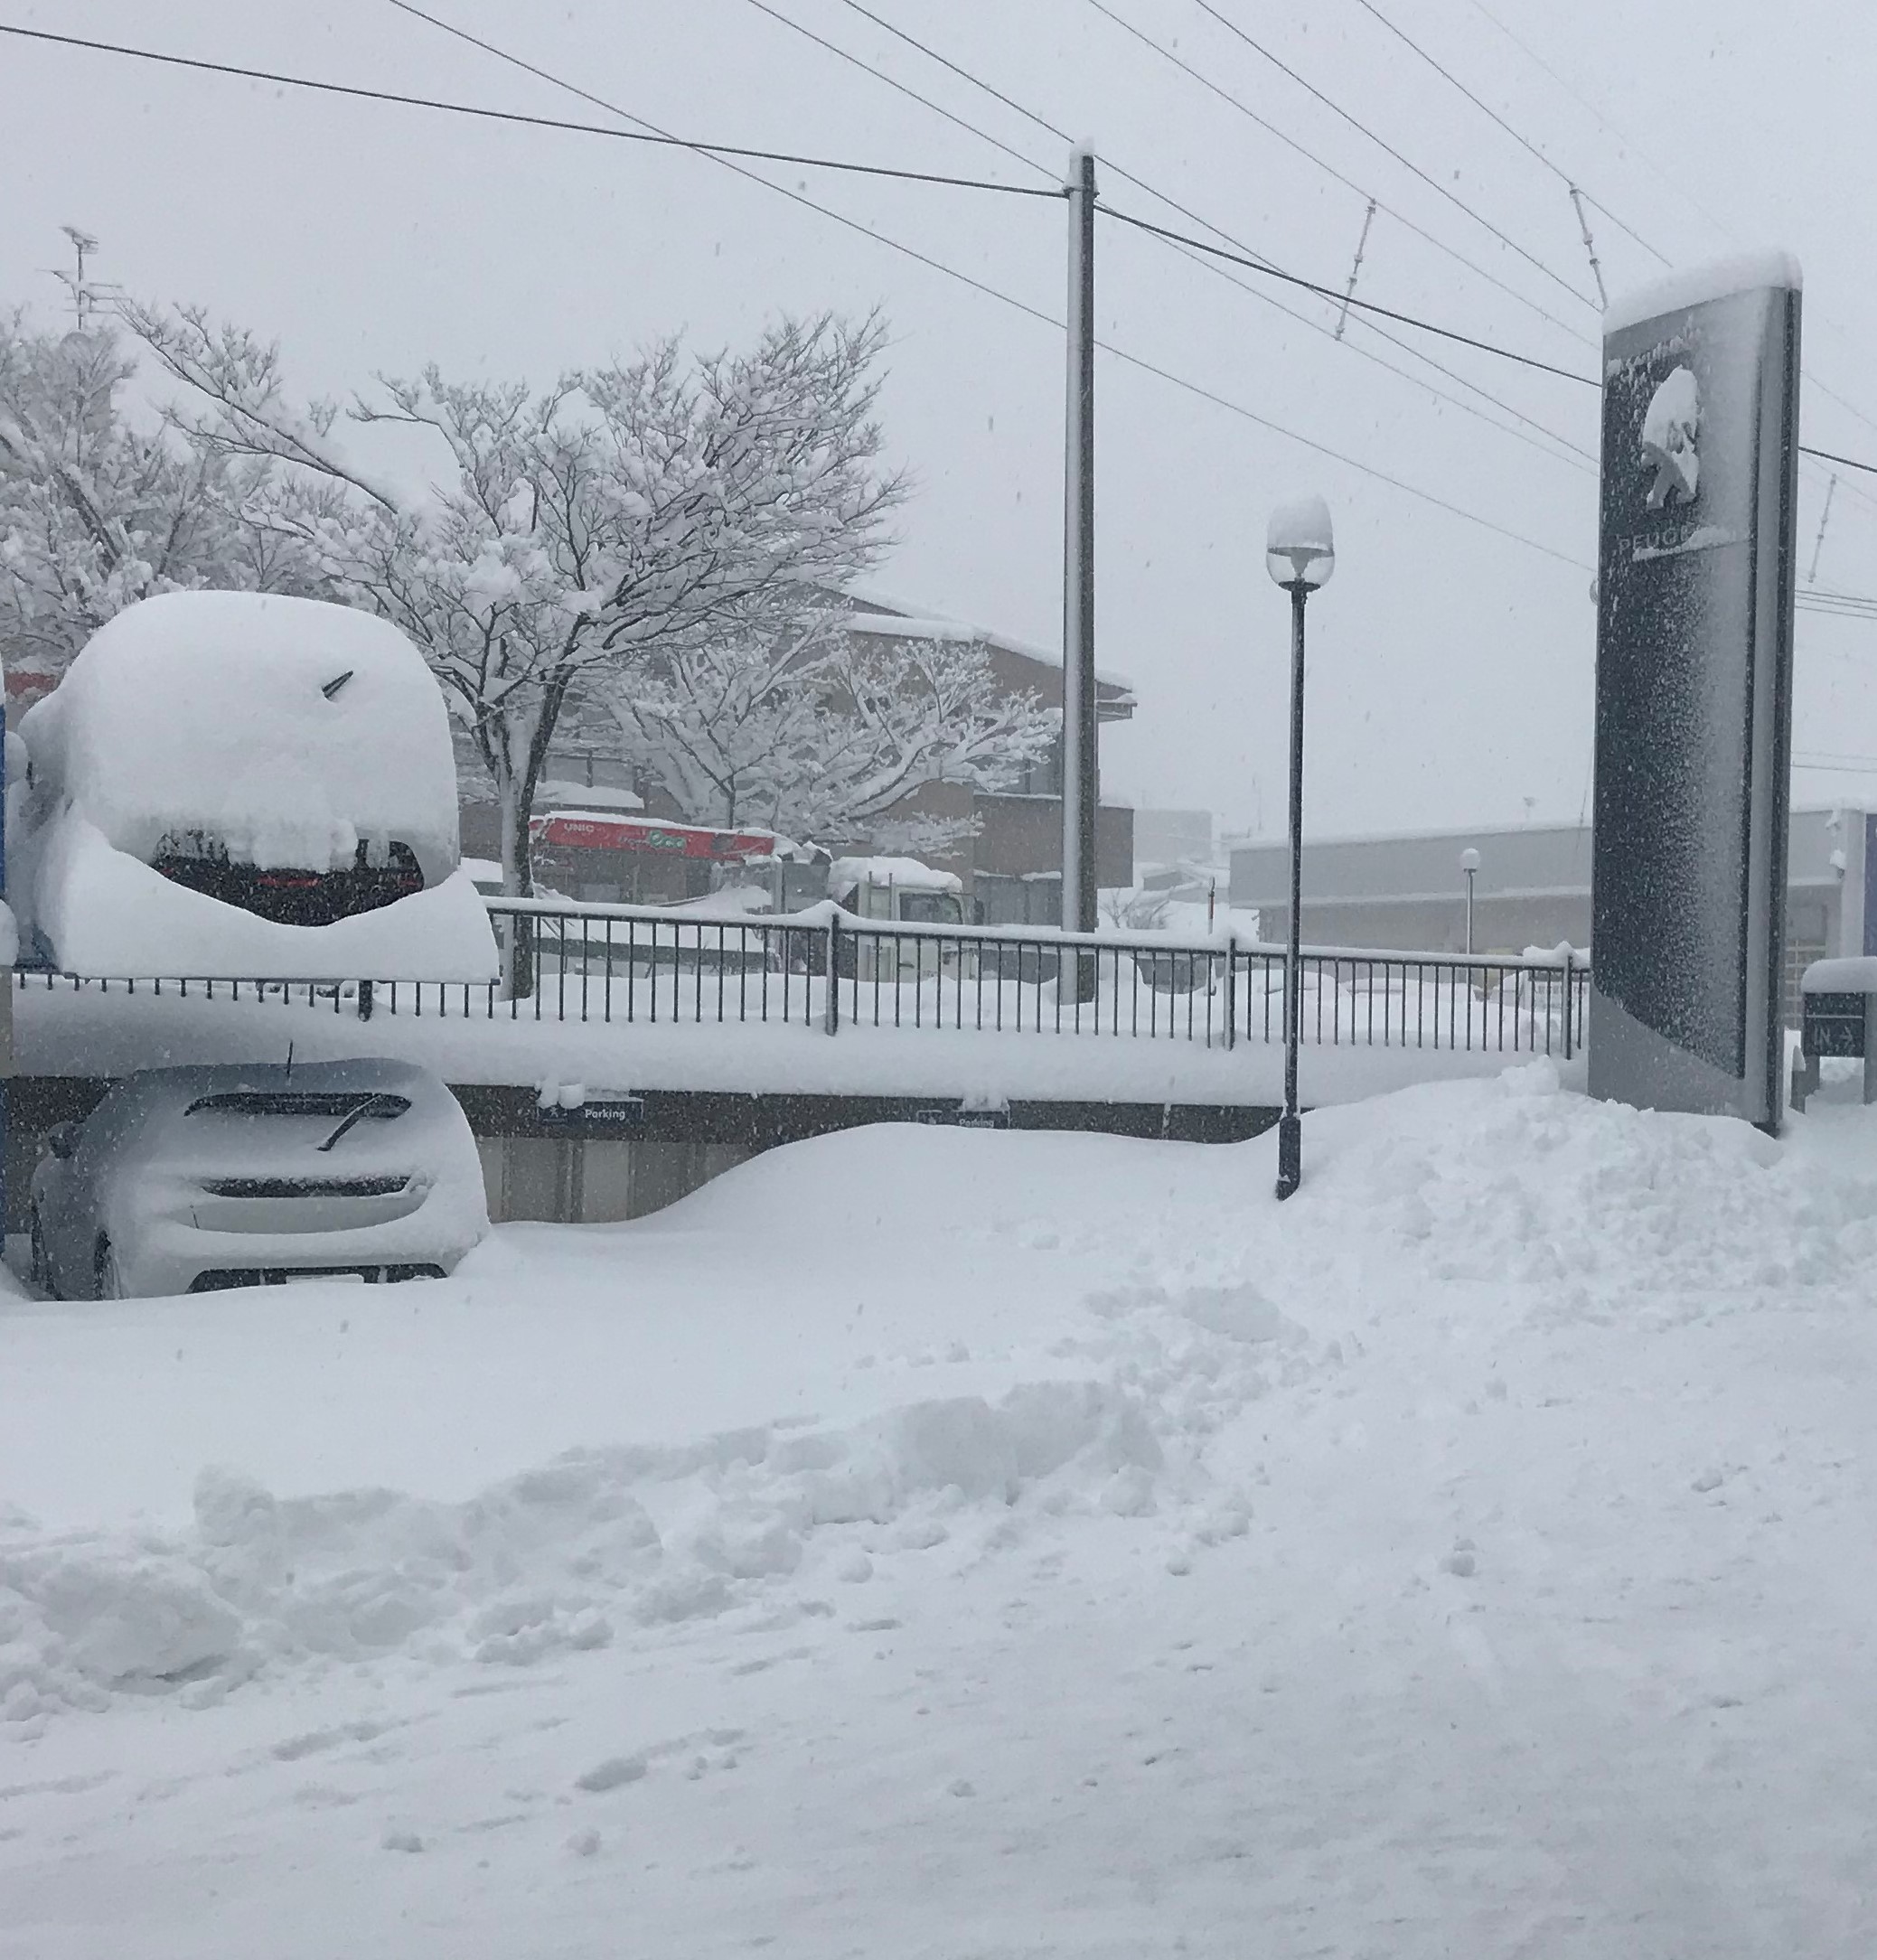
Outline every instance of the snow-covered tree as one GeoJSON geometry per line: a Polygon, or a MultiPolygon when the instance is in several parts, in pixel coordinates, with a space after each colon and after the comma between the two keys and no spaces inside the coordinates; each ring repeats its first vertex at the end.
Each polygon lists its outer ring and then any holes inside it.
{"type": "Polygon", "coordinates": [[[615,726],[624,752],[688,821],[727,826],[762,824],[795,837],[831,840],[876,837],[902,849],[944,849],[971,831],[972,819],[909,814],[903,806],[917,790],[941,781],[990,792],[1005,787],[1055,740],[1060,717],[1031,694],[1000,689],[985,643],[969,639],[904,639],[857,650],[843,606],[802,607],[784,587],[711,636],[596,678],[587,696],[615,726]]]}
{"type": "Polygon", "coordinates": [[[126,401],[136,364],[114,330],[93,318],[89,331],[43,332],[17,313],[0,321],[0,649],[10,670],[58,674],[103,622],[137,598],[193,586],[308,592],[317,576],[304,552],[265,523],[249,505],[253,469],[180,441],[154,417],[134,419],[126,401]]]}
{"type": "Polygon", "coordinates": [[[906,483],[882,467],[875,408],[884,322],[779,321],[746,351],[689,358],[670,340],[634,361],[568,372],[550,388],[448,381],[433,368],[416,380],[385,379],[345,412],[354,423],[402,426],[426,439],[435,490],[413,500],[355,466],[332,439],[341,411],[331,402],[297,408],[286,398],[276,348],[195,312],[129,308],[131,326],[190,394],[171,422],[204,456],[263,473],[252,502],[264,524],[310,551],[343,596],[393,620],[424,649],[493,783],[501,809],[505,887],[531,888],[529,819],[555,731],[577,692],[656,660],[670,662],[731,631],[765,593],[848,580],[877,559],[906,483]]]}

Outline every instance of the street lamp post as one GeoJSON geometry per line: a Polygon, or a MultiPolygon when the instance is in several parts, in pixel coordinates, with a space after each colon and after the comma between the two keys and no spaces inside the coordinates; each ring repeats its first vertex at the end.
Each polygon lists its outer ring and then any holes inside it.
{"type": "Polygon", "coordinates": [[[1279,1126],[1279,1166],[1275,1195],[1281,1200],[1296,1193],[1301,1180],[1301,1127],[1298,1099],[1299,1046],[1300,1036],[1300,901],[1306,605],[1310,593],[1328,582],[1335,565],[1330,514],[1322,498],[1311,496],[1283,504],[1272,513],[1267,533],[1267,568],[1273,581],[1291,596],[1291,714],[1290,770],[1290,876],[1284,1001],[1285,1070],[1284,1105],[1279,1126]]]}
{"type": "Polygon", "coordinates": [[[1475,950],[1474,914],[1475,880],[1481,863],[1480,854],[1477,849],[1469,847],[1462,851],[1459,861],[1466,881],[1465,952],[1470,956],[1475,950]]]}

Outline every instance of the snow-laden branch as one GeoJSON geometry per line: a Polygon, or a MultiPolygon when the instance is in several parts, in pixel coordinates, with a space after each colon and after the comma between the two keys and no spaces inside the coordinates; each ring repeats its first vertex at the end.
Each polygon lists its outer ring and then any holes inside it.
{"type": "Polygon", "coordinates": [[[104,621],[134,601],[158,592],[202,587],[313,592],[320,577],[309,554],[262,516],[252,462],[188,444],[174,427],[137,426],[123,399],[136,366],[114,330],[103,325],[86,333],[42,333],[19,315],[0,322],[0,651],[15,670],[58,673],[104,621]]]}
{"type": "Polygon", "coordinates": [[[867,836],[940,849],[973,829],[971,819],[909,808],[919,792],[940,783],[990,792],[1004,788],[1055,743],[1061,717],[1031,695],[1000,689],[985,644],[968,641],[906,641],[857,653],[841,607],[790,612],[788,599],[746,611],[720,635],[603,675],[585,691],[584,705],[607,717],[625,753],[689,821],[726,825],[766,824],[792,836],[835,841],[867,836]]]}
{"type": "MultiPolygon", "coordinates": [[[[423,648],[502,804],[509,888],[529,889],[529,818],[550,745],[568,704],[589,691],[628,699],[639,668],[673,672],[780,591],[850,580],[877,560],[906,481],[882,467],[876,410],[882,321],[777,321],[748,350],[688,358],[675,340],[661,342],[635,360],[578,370],[540,390],[522,383],[453,382],[432,366],[414,379],[383,377],[344,412],[353,425],[402,427],[432,448],[433,491],[416,502],[365,472],[334,439],[337,408],[288,400],[277,348],[196,312],[130,307],[126,318],[167,374],[189,391],[169,415],[171,429],[219,465],[248,469],[251,520],[258,532],[307,556],[340,596],[389,617],[423,648]]],[[[661,727],[690,797],[737,802],[742,764],[712,756],[709,742],[647,697],[643,714],[661,727]]]]}

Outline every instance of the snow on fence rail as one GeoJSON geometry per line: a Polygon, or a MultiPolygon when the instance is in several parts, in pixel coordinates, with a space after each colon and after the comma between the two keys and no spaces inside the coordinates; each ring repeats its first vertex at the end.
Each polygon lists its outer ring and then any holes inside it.
{"type": "MultiPolygon", "coordinates": [[[[489,907],[528,987],[389,979],[256,980],[221,977],[91,979],[57,972],[19,972],[15,983],[230,999],[272,999],[370,1018],[376,1013],[463,1020],[668,1025],[776,1024],[838,1033],[843,1026],[1011,1033],[1054,1033],[1187,1042],[1214,1047],[1282,1041],[1284,950],[1233,941],[1075,934],[1040,927],[965,927],[857,919],[830,903],[783,918],[493,898],[489,907]]],[[[1590,975],[1581,957],[1506,959],[1359,949],[1306,948],[1300,975],[1301,1039],[1308,1045],[1572,1056],[1581,1045],[1590,975]]]]}

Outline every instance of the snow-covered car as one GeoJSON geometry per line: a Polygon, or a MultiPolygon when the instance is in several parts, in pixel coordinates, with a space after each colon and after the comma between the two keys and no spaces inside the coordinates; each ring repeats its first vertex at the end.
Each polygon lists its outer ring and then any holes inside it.
{"type": "Polygon", "coordinates": [[[418,1065],[386,1059],[359,1059],[308,1065],[221,1065],[149,1070],[119,1080],[85,1120],[52,1130],[32,1182],[30,1218],[33,1278],[57,1298],[145,1297],[330,1275],[374,1281],[445,1276],[489,1230],[479,1152],[461,1108],[441,1080],[418,1065]]]}
{"type": "Polygon", "coordinates": [[[341,605],[269,594],[194,592],[163,595],[130,605],[95,633],[56,689],[23,718],[29,778],[16,824],[9,824],[10,893],[20,903],[27,942],[54,965],[84,975],[489,980],[499,962],[485,905],[461,858],[456,772],[443,695],[414,644],[390,623],[341,605]]]}

